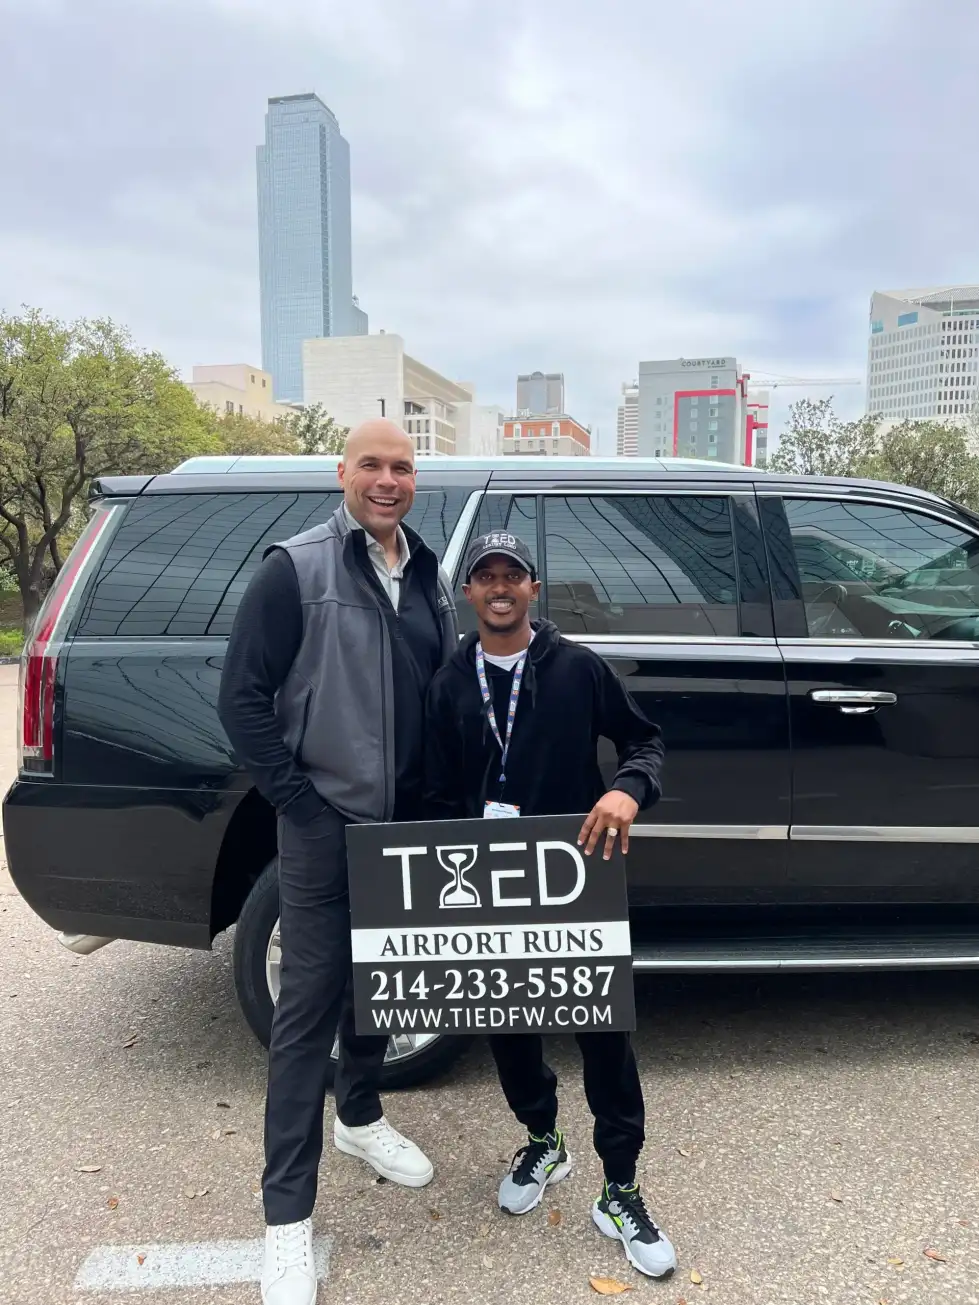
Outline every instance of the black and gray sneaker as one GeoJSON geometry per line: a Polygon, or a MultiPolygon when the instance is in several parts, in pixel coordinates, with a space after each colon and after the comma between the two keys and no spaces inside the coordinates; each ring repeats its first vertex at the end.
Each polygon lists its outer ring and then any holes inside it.
{"type": "Polygon", "coordinates": [[[525,1214],[539,1204],[547,1187],[562,1180],[572,1172],[572,1161],[566,1149],[564,1134],[559,1130],[541,1137],[528,1135],[528,1144],[517,1151],[513,1158],[509,1172],[504,1178],[499,1189],[499,1206],[512,1214],[525,1214]]]}
{"type": "Polygon", "coordinates": [[[638,1185],[622,1186],[606,1182],[602,1193],[593,1205],[593,1221],[605,1235],[620,1240],[630,1263],[641,1272],[655,1278],[669,1277],[677,1267],[676,1255],[672,1244],[647,1211],[638,1185]]]}

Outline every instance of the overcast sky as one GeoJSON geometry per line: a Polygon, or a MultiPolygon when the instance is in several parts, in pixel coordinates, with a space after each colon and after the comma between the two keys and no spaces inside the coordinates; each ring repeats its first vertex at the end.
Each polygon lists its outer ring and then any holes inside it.
{"type": "MultiPolygon", "coordinates": [[[[255,159],[267,97],[315,90],[334,111],[352,148],[354,287],[372,325],[402,334],[409,352],[451,377],[475,381],[478,398],[512,408],[518,370],[563,370],[570,412],[599,428],[610,452],[620,383],[635,376],[639,358],[734,354],[751,373],[863,378],[871,290],[979,280],[979,4],[970,0],[435,0],[0,0],[0,309],[28,303],[60,316],[110,315],[188,374],[194,362],[259,361],[255,159]]],[[[839,411],[862,411],[863,384],[837,390],[839,411]]],[[[775,418],[806,390],[779,390],[775,418]]]]}

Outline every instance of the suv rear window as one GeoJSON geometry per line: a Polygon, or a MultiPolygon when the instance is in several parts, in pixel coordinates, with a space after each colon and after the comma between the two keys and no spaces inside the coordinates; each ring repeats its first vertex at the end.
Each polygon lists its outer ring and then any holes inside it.
{"type": "MultiPolygon", "coordinates": [[[[268,492],[150,495],[134,500],[106,552],[97,577],[82,605],[76,634],[83,637],[228,636],[243,591],[267,547],[327,520],[341,503],[340,490],[325,492],[268,492]]],[[[469,490],[420,491],[407,521],[440,556],[458,519],[469,490]]]]}

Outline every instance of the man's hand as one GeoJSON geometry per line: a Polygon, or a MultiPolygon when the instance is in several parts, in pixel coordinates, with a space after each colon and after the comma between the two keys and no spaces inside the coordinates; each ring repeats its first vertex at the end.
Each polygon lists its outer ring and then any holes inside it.
{"type": "Polygon", "coordinates": [[[612,789],[606,793],[596,804],[585,820],[578,837],[578,846],[584,845],[585,855],[591,855],[603,833],[605,834],[605,848],[603,856],[605,860],[611,859],[616,836],[620,836],[623,855],[628,852],[630,828],[640,809],[635,800],[622,791],[612,789]]]}

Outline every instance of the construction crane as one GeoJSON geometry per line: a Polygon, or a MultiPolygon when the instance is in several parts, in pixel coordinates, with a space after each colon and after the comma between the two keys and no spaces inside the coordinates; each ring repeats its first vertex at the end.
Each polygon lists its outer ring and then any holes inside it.
{"type": "Polygon", "coordinates": [[[844,385],[860,385],[864,383],[862,379],[849,377],[827,378],[810,378],[787,376],[779,376],[774,379],[768,380],[755,373],[749,373],[747,379],[751,381],[753,388],[764,389],[774,389],[782,387],[834,387],[844,385]]]}

